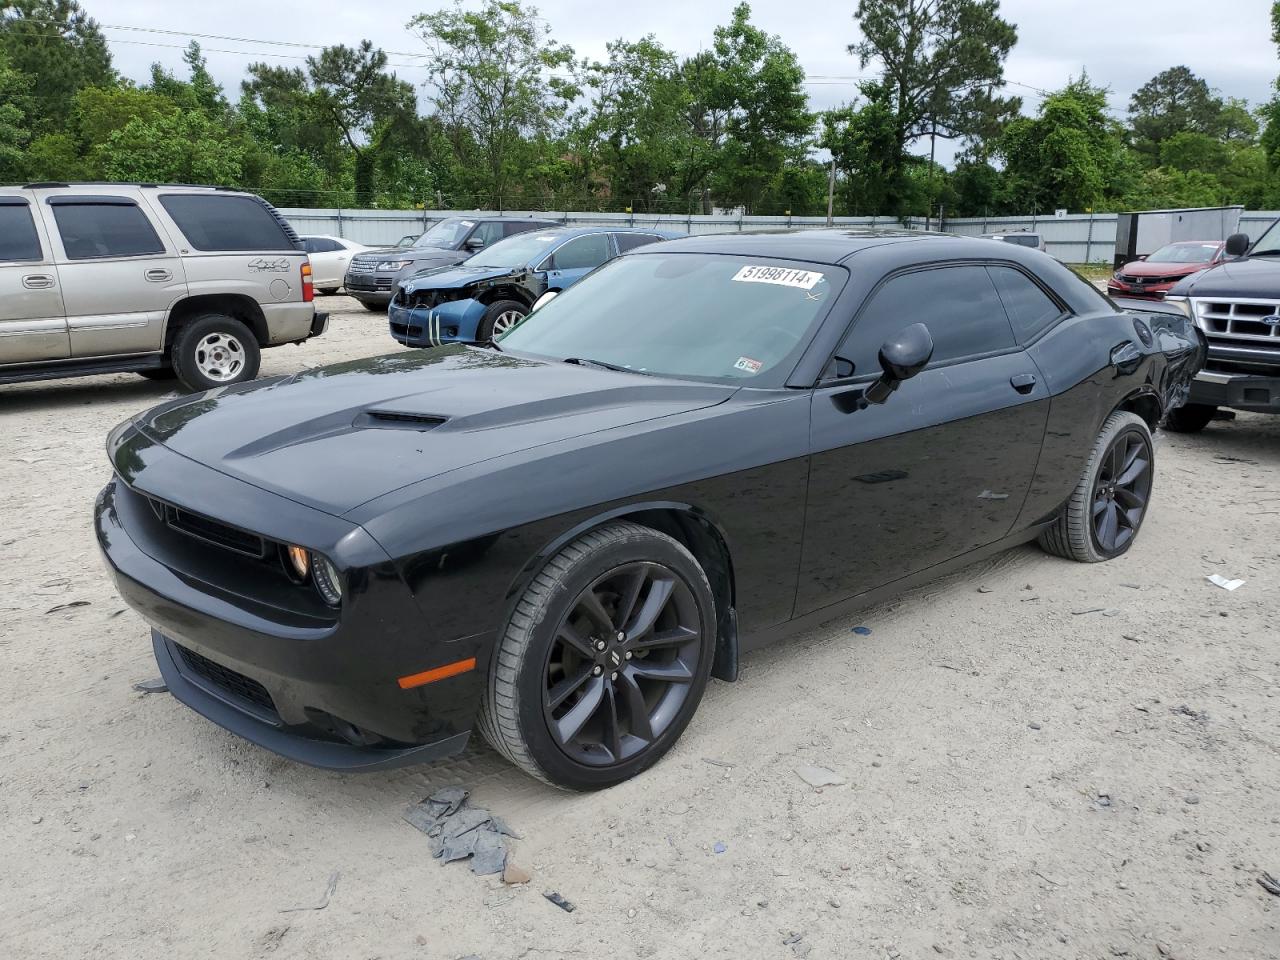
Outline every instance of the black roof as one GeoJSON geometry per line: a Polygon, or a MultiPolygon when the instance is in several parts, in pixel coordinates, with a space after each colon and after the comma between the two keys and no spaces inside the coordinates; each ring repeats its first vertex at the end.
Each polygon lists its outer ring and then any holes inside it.
{"type": "Polygon", "coordinates": [[[943,258],[982,258],[990,255],[990,241],[950,234],[899,229],[850,229],[834,228],[791,231],[771,231],[700,235],[671,241],[634,251],[631,255],[656,254],[676,252],[728,254],[800,260],[816,263],[837,264],[864,250],[898,244],[931,244],[928,256],[943,258]]]}

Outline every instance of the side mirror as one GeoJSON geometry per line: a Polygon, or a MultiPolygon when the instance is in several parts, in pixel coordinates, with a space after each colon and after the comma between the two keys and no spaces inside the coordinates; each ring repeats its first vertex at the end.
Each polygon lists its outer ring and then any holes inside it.
{"type": "Polygon", "coordinates": [[[1146,261],[1149,255],[1145,254],[1137,255],[1137,261],[1146,261]]]}
{"type": "Polygon", "coordinates": [[[485,246],[484,241],[478,237],[473,237],[464,242],[464,247],[466,249],[473,252],[480,250],[485,246]]]}
{"type": "Polygon", "coordinates": [[[1225,252],[1227,256],[1234,257],[1242,257],[1247,253],[1250,246],[1250,240],[1249,235],[1242,233],[1237,233],[1229,236],[1226,241],[1225,246],[1225,252]]]}
{"type": "Polygon", "coordinates": [[[926,324],[914,323],[904,328],[881,347],[879,354],[880,363],[883,371],[881,377],[868,388],[863,396],[867,404],[883,404],[902,382],[913,377],[926,367],[932,356],[934,344],[926,324]]]}

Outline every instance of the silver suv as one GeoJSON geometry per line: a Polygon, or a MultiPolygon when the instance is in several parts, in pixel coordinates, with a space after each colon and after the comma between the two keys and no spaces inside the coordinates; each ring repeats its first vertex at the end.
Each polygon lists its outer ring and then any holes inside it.
{"type": "Polygon", "coordinates": [[[201,390],[252,379],[258,373],[261,348],[301,342],[325,332],[328,315],[315,313],[309,260],[292,228],[270,205],[255,195],[213,187],[50,183],[0,188],[0,383],[131,370],[151,379],[175,377],[188,389],[201,390]]]}

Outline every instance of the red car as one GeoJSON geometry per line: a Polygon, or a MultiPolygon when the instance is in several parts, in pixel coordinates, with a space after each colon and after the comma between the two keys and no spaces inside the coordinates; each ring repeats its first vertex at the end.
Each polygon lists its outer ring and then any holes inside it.
{"type": "Polygon", "coordinates": [[[1163,299],[1168,290],[1184,277],[1216,265],[1224,257],[1224,243],[1220,241],[1184,241],[1167,244],[1149,255],[1126,264],[1107,283],[1108,294],[1115,296],[1163,299]]]}

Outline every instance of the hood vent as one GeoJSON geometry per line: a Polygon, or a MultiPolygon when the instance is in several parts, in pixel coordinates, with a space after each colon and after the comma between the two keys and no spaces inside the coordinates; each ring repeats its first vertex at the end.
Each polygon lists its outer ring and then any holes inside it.
{"type": "Polygon", "coordinates": [[[444,423],[446,418],[430,415],[380,410],[372,410],[359,414],[353,425],[359,428],[390,429],[404,429],[422,431],[430,430],[444,423]]]}

